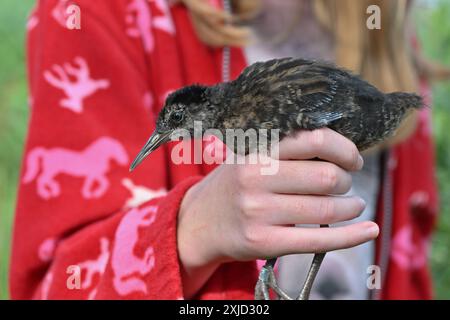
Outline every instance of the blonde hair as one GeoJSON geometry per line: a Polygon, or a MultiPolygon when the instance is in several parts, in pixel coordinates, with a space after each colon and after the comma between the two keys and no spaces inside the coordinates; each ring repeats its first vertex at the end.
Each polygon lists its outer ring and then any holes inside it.
{"type": "Polygon", "coordinates": [[[413,59],[407,25],[407,0],[398,0],[394,1],[388,0],[315,0],[315,14],[322,24],[334,33],[336,56],[336,64],[361,74],[364,78],[384,91],[417,91],[417,74],[413,64],[413,59]],[[381,11],[381,29],[370,29],[365,25],[368,15],[366,11],[370,5],[377,5],[381,11]]]}
{"type": "MultiPolygon", "coordinates": [[[[335,43],[336,64],[358,73],[365,79],[383,91],[388,92],[399,91],[418,92],[418,74],[413,62],[413,57],[411,42],[408,32],[408,0],[357,0],[315,0],[315,12],[318,19],[324,26],[334,33],[335,43]],[[370,29],[365,25],[368,17],[367,8],[371,5],[377,5],[380,9],[381,17],[381,29],[370,29]]],[[[417,112],[414,112],[406,119],[395,135],[386,145],[392,145],[404,140],[414,132],[417,122],[417,112]]]]}
{"type": "MultiPolygon", "coordinates": [[[[417,76],[414,66],[407,33],[407,0],[314,0],[314,10],[318,21],[333,34],[335,41],[336,64],[358,73],[384,91],[417,91],[417,76]],[[378,5],[381,10],[381,29],[369,30],[366,25],[368,15],[366,11],[370,5],[378,5]]],[[[245,45],[248,41],[249,31],[244,27],[226,24],[234,20],[244,20],[256,14],[260,8],[260,0],[231,0],[234,17],[211,7],[207,0],[183,0],[190,10],[194,25],[200,38],[206,43],[213,46],[236,45],[245,45]]]]}

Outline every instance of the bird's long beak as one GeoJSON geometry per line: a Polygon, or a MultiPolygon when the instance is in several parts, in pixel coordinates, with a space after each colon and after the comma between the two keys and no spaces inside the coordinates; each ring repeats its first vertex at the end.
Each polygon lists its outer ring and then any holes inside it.
{"type": "Polygon", "coordinates": [[[130,172],[134,170],[149,154],[155,150],[160,146],[166,142],[170,141],[171,131],[160,133],[156,131],[153,132],[153,133],[142,149],[136,157],[130,167],[130,172]]]}

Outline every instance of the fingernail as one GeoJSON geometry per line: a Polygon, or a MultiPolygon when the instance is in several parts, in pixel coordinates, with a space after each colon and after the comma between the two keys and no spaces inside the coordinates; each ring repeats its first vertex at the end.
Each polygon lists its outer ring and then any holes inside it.
{"type": "Polygon", "coordinates": [[[366,202],[363,198],[359,197],[358,200],[360,203],[361,207],[361,211],[359,215],[361,215],[366,207],[367,203],[366,202]]]}
{"type": "Polygon", "coordinates": [[[378,226],[376,224],[374,225],[372,224],[369,228],[368,226],[367,232],[369,236],[370,237],[372,238],[378,236],[379,230],[378,226]]]}
{"type": "Polygon", "coordinates": [[[363,168],[364,164],[364,160],[362,156],[360,154],[359,156],[358,165],[358,169],[361,170],[363,168]]]}

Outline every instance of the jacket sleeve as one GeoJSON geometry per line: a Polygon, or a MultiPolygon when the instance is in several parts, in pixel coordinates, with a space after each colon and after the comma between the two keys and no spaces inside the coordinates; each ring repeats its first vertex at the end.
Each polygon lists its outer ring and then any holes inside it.
{"type": "Polygon", "coordinates": [[[129,3],[136,5],[140,1],[78,1],[72,7],[70,1],[49,1],[41,0],[32,14],[28,24],[28,65],[31,113],[20,182],[14,230],[10,280],[11,298],[16,299],[116,299],[124,298],[177,299],[183,298],[176,244],[176,220],[180,202],[187,190],[202,177],[193,177],[186,179],[168,191],[167,161],[164,149],[158,151],[134,173],[127,172],[130,162],[154,127],[156,113],[152,110],[154,89],[147,75],[150,67],[145,58],[145,44],[135,36],[139,29],[129,3]]]}

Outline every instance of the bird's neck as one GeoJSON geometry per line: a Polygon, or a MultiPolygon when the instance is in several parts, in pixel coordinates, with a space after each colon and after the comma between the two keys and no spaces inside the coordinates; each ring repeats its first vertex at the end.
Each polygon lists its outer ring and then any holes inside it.
{"type": "Polygon", "coordinates": [[[227,111],[229,108],[227,96],[229,96],[227,83],[221,83],[207,88],[208,92],[207,95],[209,99],[210,107],[211,109],[207,112],[212,116],[210,120],[211,120],[209,124],[210,128],[206,129],[223,129],[222,120],[227,113],[227,111]]]}
{"type": "Polygon", "coordinates": [[[207,88],[208,92],[207,96],[209,96],[210,102],[214,105],[221,105],[224,103],[228,89],[228,87],[226,83],[220,83],[218,84],[207,88]]]}

